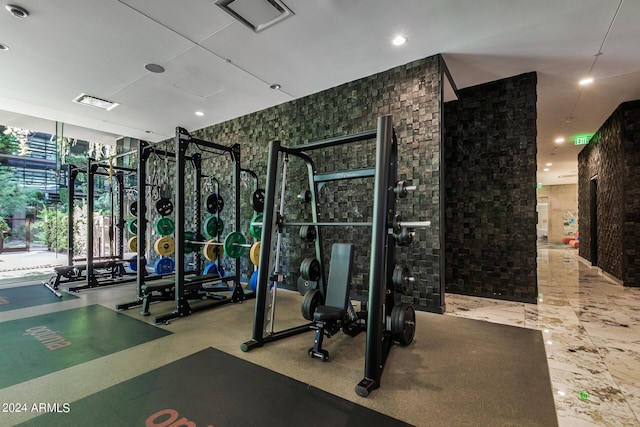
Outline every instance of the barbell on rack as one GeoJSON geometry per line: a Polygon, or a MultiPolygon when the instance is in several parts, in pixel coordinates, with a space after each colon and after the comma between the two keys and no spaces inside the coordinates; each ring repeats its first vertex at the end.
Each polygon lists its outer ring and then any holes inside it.
{"type": "MultiPolygon", "coordinates": [[[[372,222],[278,222],[277,225],[288,226],[373,226],[372,222]]],[[[394,221],[393,227],[394,229],[413,228],[428,228],[432,225],[430,221],[394,221]]],[[[263,222],[251,222],[251,226],[263,226],[263,222]]]]}
{"type": "Polygon", "coordinates": [[[235,231],[228,234],[225,238],[224,242],[217,242],[214,238],[205,242],[191,240],[187,240],[184,242],[193,245],[203,245],[204,247],[203,251],[206,259],[212,261],[218,258],[220,254],[220,247],[222,247],[226,256],[233,258],[240,258],[245,252],[246,248],[250,248],[251,261],[256,265],[259,259],[259,242],[251,244],[246,243],[246,238],[239,232],[235,231]]]}

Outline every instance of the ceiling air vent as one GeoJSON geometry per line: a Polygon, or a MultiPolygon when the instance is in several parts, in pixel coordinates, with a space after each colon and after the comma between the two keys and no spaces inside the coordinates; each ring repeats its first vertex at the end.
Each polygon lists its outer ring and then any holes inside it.
{"type": "Polygon", "coordinates": [[[560,175],[556,178],[561,179],[573,178],[577,177],[577,174],[568,174],[566,175],[560,175]]]}
{"type": "Polygon", "coordinates": [[[81,94],[72,101],[74,102],[94,107],[109,111],[121,104],[100,98],[85,94],[81,94]]]}
{"type": "Polygon", "coordinates": [[[239,21],[257,33],[293,15],[293,13],[281,0],[215,0],[216,4],[239,21]]]}

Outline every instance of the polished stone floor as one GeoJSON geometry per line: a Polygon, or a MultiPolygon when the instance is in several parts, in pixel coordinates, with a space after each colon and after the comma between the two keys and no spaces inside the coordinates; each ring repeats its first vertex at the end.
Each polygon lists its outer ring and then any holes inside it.
{"type": "Polygon", "coordinates": [[[539,296],[537,305],[487,299],[450,294],[446,294],[447,314],[492,322],[542,330],[545,338],[547,357],[559,424],[561,426],[640,426],[640,288],[623,287],[578,256],[575,248],[554,249],[538,248],[538,272],[539,296]]]}

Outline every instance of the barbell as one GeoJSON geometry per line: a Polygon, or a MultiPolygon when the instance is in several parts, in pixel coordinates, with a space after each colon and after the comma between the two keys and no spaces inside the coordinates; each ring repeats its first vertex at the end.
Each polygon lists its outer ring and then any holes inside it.
{"type": "MultiPolygon", "coordinates": [[[[277,225],[290,226],[372,226],[373,222],[282,222],[277,225]]],[[[429,228],[431,225],[431,221],[398,221],[394,223],[394,229],[399,228],[429,228]]],[[[251,226],[263,226],[263,222],[251,222],[251,226]]]]}

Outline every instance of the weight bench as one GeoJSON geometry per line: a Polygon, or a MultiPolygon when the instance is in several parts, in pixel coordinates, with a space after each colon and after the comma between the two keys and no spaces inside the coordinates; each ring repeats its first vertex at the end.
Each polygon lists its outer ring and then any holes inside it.
{"type": "Polygon", "coordinates": [[[328,360],[329,354],[327,350],[322,349],[324,335],[330,337],[336,333],[344,326],[350,323],[349,309],[351,309],[349,297],[353,264],[353,244],[333,243],[325,300],[325,304],[317,306],[313,314],[314,323],[311,328],[315,329],[314,346],[307,351],[310,357],[317,357],[324,361],[328,360]]]}
{"type": "MultiPolygon", "coordinates": [[[[73,282],[83,280],[87,277],[83,275],[87,268],[87,264],[75,264],[77,265],[63,266],[58,266],[54,267],[55,275],[50,277],[48,281],[42,284],[61,299],[62,294],[58,292],[60,283],[62,282],[62,278],[66,279],[65,282],[73,282]]],[[[122,276],[125,272],[123,262],[118,260],[107,260],[93,263],[93,269],[104,269],[109,270],[111,277],[122,276]]],[[[75,291],[86,287],[76,287],[74,288],[69,288],[70,291],[75,291]]]]}

